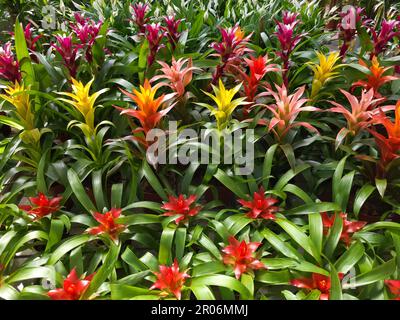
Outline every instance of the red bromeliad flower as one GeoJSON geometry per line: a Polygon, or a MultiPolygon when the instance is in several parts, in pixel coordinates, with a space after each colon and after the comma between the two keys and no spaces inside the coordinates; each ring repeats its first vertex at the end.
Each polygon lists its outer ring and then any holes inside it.
{"type": "Polygon", "coordinates": [[[164,46],[161,42],[163,38],[164,38],[166,34],[160,24],[156,24],[152,23],[154,24],[147,24],[145,25],[146,33],[146,39],[148,40],[150,53],[149,54],[147,60],[149,66],[151,66],[153,63],[155,59],[157,53],[160,49],[164,47],[164,46]]]}
{"type": "Polygon", "coordinates": [[[295,32],[296,26],[301,22],[297,18],[299,14],[297,13],[291,13],[287,11],[283,12],[282,22],[275,20],[277,27],[277,32],[274,33],[277,37],[280,44],[281,49],[278,53],[282,60],[283,64],[283,78],[285,86],[288,86],[288,80],[287,76],[290,62],[289,59],[291,53],[300,41],[302,36],[305,34],[296,34],[295,32]]]}
{"type": "Polygon", "coordinates": [[[400,21],[392,20],[387,21],[384,18],[381,24],[381,28],[379,34],[375,27],[370,27],[370,31],[371,31],[374,44],[374,49],[371,53],[371,58],[378,55],[386,50],[388,42],[392,40],[395,37],[400,37],[400,21]]]}
{"type": "MultiPolygon", "coordinates": [[[[302,126],[317,133],[319,131],[313,126],[306,122],[295,122],[296,119],[300,112],[307,111],[319,111],[319,109],[311,106],[302,106],[309,100],[305,98],[301,99],[301,97],[305,90],[304,86],[300,88],[293,94],[289,95],[285,85],[279,87],[276,83],[275,86],[278,92],[272,90],[267,87],[267,93],[273,96],[276,102],[274,104],[265,106],[274,114],[268,125],[268,131],[272,131],[278,140],[281,142],[290,130],[295,127],[302,126]]],[[[260,121],[261,124],[265,124],[264,121],[260,121]]]]}
{"type": "Polygon", "coordinates": [[[92,48],[97,37],[100,31],[102,25],[102,21],[96,22],[88,18],[86,18],[82,15],[78,13],[73,14],[77,23],[70,23],[71,28],[79,39],[82,46],[86,47],[85,57],[88,62],[92,62],[93,58],[92,52],[92,48]]]}
{"type": "Polygon", "coordinates": [[[2,46],[4,47],[0,47],[0,78],[4,79],[13,83],[22,81],[21,80],[21,74],[18,61],[15,59],[13,54],[11,50],[11,42],[7,42],[7,43],[2,46]]]}
{"type": "Polygon", "coordinates": [[[54,213],[60,209],[60,202],[63,198],[60,196],[52,198],[47,198],[43,193],[39,192],[37,197],[29,197],[29,201],[31,202],[31,205],[20,205],[19,208],[25,211],[29,214],[34,216],[35,220],[42,218],[47,215],[54,213]]]}
{"type": "Polygon", "coordinates": [[[93,235],[103,234],[107,234],[114,240],[118,239],[118,235],[127,227],[125,225],[116,223],[115,220],[120,217],[122,210],[114,208],[104,214],[97,212],[93,213],[94,218],[100,223],[99,226],[87,229],[87,233],[88,232],[93,235]]]}
{"type": "Polygon", "coordinates": [[[272,197],[265,197],[265,192],[263,187],[260,187],[258,192],[254,192],[252,201],[247,201],[239,198],[238,202],[244,207],[250,209],[246,214],[248,218],[254,219],[261,218],[266,219],[270,219],[274,220],[275,218],[274,212],[275,213],[279,211],[279,207],[273,205],[279,201],[272,197]]]}
{"type": "Polygon", "coordinates": [[[340,32],[339,37],[343,42],[340,51],[340,57],[344,57],[354,39],[357,32],[357,28],[360,24],[364,24],[367,22],[363,20],[363,13],[364,9],[359,7],[350,6],[347,12],[340,12],[341,20],[342,22],[338,25],[340,32]]]}
{"type": "Polygon", "coordinates": [[[196,200],[196,195],[191,195],[187,198],[181,194],[177,197],[169,196],[169,201],[164,203],[161,208],[169,211],[163,214],[165,216],[171,216],[180,215],[174,222],[178,225],[182,221],[187,221],[191,217],[197,215],[201,209],[201,206],[193,206],[196,200]]]}
{"type": "Polygon", "coordinates": [[[164,86],[170,87],[173,91],[177,93],[177,97],[182,97],[185,93],[185,87],[192,81],[193,70],[202,70],[199,68],[193,67],[191,58],[187,59],[180,58],[177,62],[173,56],[172,59],[172,64],[170,67],[167,63],[160,61],[156,61],[163,67],[159,70],[164,74],[155,76],[149,81],[152,82],[161,79],[166,79],[168,82],[158,82],[159,87],[164,86]],[[183,66],[186,64],[186,67],[183,66]]]}
{"type": "MultiPolygon", "coordinates": [[[[256,57],[252,56],[251,55],[250,59],[246,58],[243,59],[249,68],[249,75],[239,70],[242,77],[243,86],[245,94],[247,98],[246,100],[254,103],[257,97],[257,92],[263,78],[268,72],[276,72],[280,70],[276,64],[268,64],[272,59],[268,59],[268,55],[256,57]]],[[[252,106],[253,105],[246,105],[243,110],[244,116],[247,117],[252,106]]]]}
{"type": "Polygon", "coordinates": [[[79,300],[85,291],[89,286],[92,279],[94,275],[94,273],[86,277],[82,280],[77,276],[76,269],[72,269],[72,270],[64,281],[63,288],[53,289],[55,290],[51,290],[46,294],[53,300],[79,300]]]}
{"type": "MultiPolygon", "coordinates": [[[[319,299],[322,300],[329,300],[331,284],[331,277],[316,273],[312,273],[312,277],[310,278],[306,278],[292,279],[291,282],[292,285],[298,287],[298,288],[302,288],[310,290],[318,289],[321,293],[319,299]]],[[[343,279],[343,273],[338,273],[339,279],[343,279]]]]}
{"type": "MultiPolygon", "coordinates": [[[[341,212],[339,216],[342,220],[343,224],[342,231],[340,237],[341,240],[348,246],[350,245],[351,239],[351,235],[356,232],[362,229],[367,223],[368,222],[362,221],[348,221],[347,218],[347,214],[341,212]]],[[[324,233],[327,234],[329,229],[333,226],[335,219],[336,215],[329,216],[327,213],[321,213],[322,220],[324,228],[324,233]]]]}
{"type": "Polygon", "coordinates": [[[264,264],[254,257],[253,258],[253,254],[262,243],[256,242],[248,242],[248,243],[244,241],[240,242],[234,237],[230,236],[228,240],[230,244],[221,251],[224,253],[223,258],[223,262],[228,265],[232,265],[234,268],[235,277],[238,279],[240,278],[242,273],[244,273],[250,269],[254,270],[266,268],[264,264]]]}
{"type": "Polygon", "coordinates": [[[219,79],[223,74],[225,70],[231,66],[239,65],[242,57],[244,53],[254,51],[246,47],[251,36],[251,34],[246,37],[245,38],[244,33],[239,26],[240,25],[236,25],[232,28],[225,29],[219,28],[222,36],[222,42],[214,42],[210,45],[217,53],[210,55],[212,56],[216,56],[221,59],[221,63],[217,67],[213,75],[212,83],[216,84],[219,79]]]}
{"type": "MultiPolygon", "coordinates": [[[[389,67],[383,68],[385,67],[380,66],[379,61],[375,55],[372,59],[372,64],[369,68],[371,74],[367,74],[367,80],[360,80],[356,82],[352,85],[351,90],[352,91],[357,87],[362,87],[367,90],[374,89],[374,98],[382,98],[382,95],[378,91],[381,86],[388,82],[399,79],[399,77],[395,76],[388,75],[384,76],[385,71],[392,69],[389,67]]],[[[365,67],[368,67],[366,63],[360,59],[359,64],[365,67]]]]}
{"type": "Polygon", "coordinates": [[[65,66],[69,72],[71,77],[75,78],[76,76],[78,66],[77,63],[78,55],[78,51],[81,47],[81,45],[74,44],[73,41],[72,35],[66,36],[62,36],[56,35],[56,40],[57,38],[58,45],[52,43],[51,45],[61,56],[63,60],[65,66]]]}
{"type": "Polygon", "coordinates": [[[165,25],[166,23],[166,28],[163,28],[166,32],[167,37],[172,49],[173,50],[174,50],[178,42],[181,35],[181,33],[177,31],[181,22],[181,19],[176,20],[174,16],[166,16],[168,17],[164,17],[165,25]]]}
{"type": "Polygon", "coordinates": [[[179,272],[179,265],[176,257],[172,266],[160,265],[159,268],[160,272],[154,272],[157,278],[156,282],[150,287],[150,290],[154,289],[158,289],[162,290],[165,295],[173,294],[179,301],[181,298],[181,291],[186,279],[190,277],[186,272],[179,272]]]}
{"type": "Polygon", "coordinates": [[[400,300],[400,280],[385,280],[385,283],[388,287],[390,291],[394,296],[393,300],[400,300]]]}
{"type": "Polygon", "coordinates": [[[146,19],[146,14],[149,8],[148,4],[137,3],[133,5],[131,5],[131,6],[134,11],[134,19],[131,20],[137,25],[137,26],[139,30],[140,34],[144,34],[146,30],[145,31],[145,26],[148,22],[151,19],[147,18],[146,19]]]}

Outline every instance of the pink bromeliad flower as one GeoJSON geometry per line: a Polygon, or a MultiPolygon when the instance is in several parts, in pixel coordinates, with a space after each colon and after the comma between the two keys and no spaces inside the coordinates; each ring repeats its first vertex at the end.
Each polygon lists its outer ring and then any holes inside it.
{"type": "Polygon", "coordinates": [[[378,55],[383,52],[387,49],[388,42],[392,40],[395,37],[400,37],[400,21],[394,20],[387,20],[383,19],[379,33],[375,27],[370,27],[370,29],[372,36],[374,48],[373,52],[371,52],[371,58],[378,55]]]}
{"type": "Polygon", "coordinates": [[[240,25],[236,25],[232,28],[225,29],[219,28],[222,36],[222,42],[212,42],[211,47],[217,52],[210,56],[216,56],[221,59],[221,63],[217,67],[213,74],[213,78],[212,82],[213,84],[217,83],[218,79],[222,76],[225,70],[232,66],[239,65],[241,61],[242,56],[247,52],[254,51],[247,47],[251,34],[245,37],[244,33],[239,26],[240,25]]]}
{"type": "Polygon", "coordinates": [[[73,39],[72,35],[65,36],[55,35],[58,45],[52,43],[51,46],[59,53],[62,58],[64,65],[69,71],[71,77],[75,78],[76,76],[78,66],[77,62],[78,56],[78,52],[81,46],[73,43],[73,39]]]}
{"type": "Polygon", "coordinates": [[[21,80],[21,74],[18,61],[15,58],[11,50],[11,42],[7,42],[7,43],[2,46],[4,47],[0,47],[0,78],[14,83],[15,81],[20,82],[21,80]]]}
{"type": "Polygon", "coordinates": [[[356,135],[361,130],[367,127],[372,119],[380,114],[380,112],[387,112],[395,109],[395,106],[385,106],[375,109],[378,104],[384,100],[382,98],[374,100],[374,90],[372,87],[368,92],[363,90],[362,95],[360,100],[350,93],[341,89],[342,94],[346,97],[349,102],[351,107],[351,111],[339,103],[332,101],[329,102],[335,107],[329,109],[328,112],[340,113],[347,119],[347,128],[342,128],[339,132],[336,139],[343,139],[347,134],[356,135]]]}
{"type": "Polygon", "coordinates": [[[296,27],[301,22],[297,18],[299,14],[286,11],[283,12],[282,22],[275,20],[277,25],[277,31],[274,33],[277,37],[280,44],[281,49],[278,53],[282,60],[283,64],[283,78],[286,88],[288,84],[288,80],[287,76],[289,68],[290,62],[289,58],[291,53],[300,41],[305,34],[296,34],[296,27]]]}
{"type": "Polygon", "coordinates": [[[148,64],[150,67],[153,63],[155,59],[156,55],[159,50],[165,46],[165,45],[161,44],[161,42],[165,36],[167,34],[163,30],[160,24],[156,24],[152,23],[154,24],[147,24],[145,25],[146,33],[146,39],[148,40],[150,52],[147,59],[148,64]]]}
{"type": "Polygon", "coordinates": [[[132,20],[136,25],[138,27],[139,31],[140,34],[144,34],[146,30],[145,25],[149,22],[150,18],[146,18],[146,14],[149,8],[148,4],[136,3],[135,4],[131,6],[134,12],[133,18],[132,20]]]}
{"type": "Polygon", "coordinates": [[[155,76],[151,79],[151,83],[160,79],[165,79],[166,81],[159,82],[158,85],[159,87],[164,86],[170,87],[173,91],[177,93],[177,97],[182,97],[185,93],[185,87],[191,82],[194,69],[195,70],[202,70],[199,68],[193,67],[191,58],[187,59],[180,58],[176,61],[172,56],[172,64],[170,67],[167,63],[160,61],[156,62],[163,67],[159,70],[164,74],[155,76]]]}
{"type": "Polygon", "coordinates": [[[172,49],[173,50],[175,50],[175,48],[178,42],[181,35],[181,34],[178,30],[180,24],[182,20],[180,19],[175,20],[175,16],[168,16],[163,18],[166,25],[166,27],[163,27],[164,31],[165,31],[172,49]]]}
{"type": "Polygon", "coordinates": [[[82,15],[76,12],[74,15],[76,22],[70,24],[71,28],[74,32],[80,41],[82,46],[86,47],[85,55],[86,59],[89,63],[92,62],[93,58],[92,52],[92,48],[102,26],[102,21],[96,22],[88,18],[86,18],[82,15]]]}
{"type": "MultiPolygon", "coordinates": [[[[300,112],[307,111],[319,111],[319,109],[311,106],[302,106],[309,100],[305,98],[301,98],[305,90],[304,86],[300,88],[293,94],[289,95],[285,85],[279,86],[276,84],[277,93],[271,89],[267,88],[267,94],[272,95],[275,100],[274,104],[265,106],[272,112],[273,116],[268,125],[268,131],[272,131],[278,140],[278,141],[282,141],[291,128],[302,126],[317,133],[319,131],[313,126],[306,122],[295,122],[296,119],[300,112]]],[[[262,120],[260,124],[266,124],[262,120]]]]}

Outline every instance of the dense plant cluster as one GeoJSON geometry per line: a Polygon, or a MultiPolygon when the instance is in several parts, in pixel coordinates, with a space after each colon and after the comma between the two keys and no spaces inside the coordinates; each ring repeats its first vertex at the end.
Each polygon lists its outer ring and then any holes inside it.
{"type": "MultiPolygon", "coordinates": [[[[0,298],[5,299],[272,299],[302,300],[353,299],[400,299],[400,45],[400,6],[379,3],[362,7],[332,7],[321,1],[157,1],[141,2],[93,0],[88,4],[78,1],[38,1],[18,1],[18,16],[13,29],[1,36],[0,51],[0,298]],[[209,146],[179,134],[185,130],[214,132],[222,144],[210,152],[219,154],[227,144],[221,132],[233,134],[241,144],[253,146],[252,171],[238,175],[238,162],[203,163],[198,161],[178,162],[173,156],[165,163],[157,163],[147,155],[159,142],[148,137],[157,128],[174,141],[168,150],[189,145],[202,149],[209,146]]],[[[4,10],[1,19],[16,19],[16,12],[4,10]]],[[[243,155],[233,154],[235,160],[243,155]]]]}

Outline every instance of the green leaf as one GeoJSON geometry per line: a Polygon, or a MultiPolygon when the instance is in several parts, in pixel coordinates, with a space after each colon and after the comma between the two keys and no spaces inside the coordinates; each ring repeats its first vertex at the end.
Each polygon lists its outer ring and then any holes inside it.
{"type": "Polygon", "coordinates": [[[21,72],[23,77],[24,83],[27,86],[34,86],[35,82],[35,75],[33,67],[31,61],[27,46],[22,25],[17,18],[15,24],[14,34],[15,40],[15,46],[17,58],[19,63],[21,72]]]}
{"type": "Polygon", "coordinates": [[[216,173],[215,172],[214,177],[218,180],[226,187],[231,191],[239,198],[245,199],[248,192],[243,188],[242,184],[236,182],[232,177],[228,176],[225,172],[220,169],[218,169],[216,173]]]}
{"type": "Polygon", "coordinates": [[[270,230],[266,228],[261,232],[262,234],[265,238],[276,250],[280,252],[287,257],[297,260],[302,260],[303,258],[299,252],[288,243],[285,242],[279,238],[280,237],[270,230]]]}
{"type": "Polygon", "coordinates": [[[343,227],[343,221],[340,216],[339,214],[335,214],[335,218],[334,223],[331,229],[330,230],[329,235],[327,239],[325,244],[325,248],[324,252],[328,258],[331,258],[339,242],[343,227]]]}
{"type": "Polygon", "coordinates": [[[295,224],[288,220],[280,218],[278,218],[274,221],[279,225],[290,235],[292,239],[306,251],[313,257],[315,258],[317,262],[321,262],[321,257],[319,253],[314,244],[309,237],[300,230],[295,224]]]}
{"type": "Polygon", "coordinates": [[[379,193],[383,199],[387,186],[387,180],[385,179],[380,179],[376,178],[375,181],[375,183],[379,193]]]}
{"type": "Polygon", "coordinates": [[[291,279],[290,272],[287,270],[282,270],[278,271],[260,271],[258,272],[256,277],[256,281],[269,284],[281,285],[285,284],[289,284],[291,279]]]}
{"type": "Polygon", "coordinates": [[[332,300],[342,300],[342,294],[341,281],[340,281],[338,273],[333,265],[331,263],[331,282],[330,295],[329,299],[332,300]]]}
{"type": "Polygon", "coordinates": [[[357,191],[354,202],[353,208],[353,212],[356,216],[357,218],[361,208],[365,202],[373,192],[376,188],[373,186],[369,184],[365,184],[362,188],[357,191]]]}
{"type": "Polygon", "coordinates": [[[335,268],[336,268],[338,272],[341,272],[345,274],[350,271],[351,268],[361,259],[364,254],[365,250],[364,247],[360,241],[357,241],[352,244],[348,250],[344,252],[336,262],[335,264],[335,268]]]}
{"type": "Polygon", "coordinates": [[[323,253],[322,252],[323,231],[323,225],[321,215],[320,213],[313,213],[308,216],[309,220],[309,226],[310,238],[311,240],[314,244],[319,254],[323,253]]]}
{"type": "Polygon", "coordinates": [[[64,223],[63,221],[52,218],[50,226],[49,237],[45,250],[45,252],[48,252],[53,246],[61,241],[63,235],[64,227],[64,223]]]}
{"type": "Polygon", "coordinates": [[[351,285],[355,287],[357,287],[367,285],[372,283],[390,278],[391,275],[395,272],[396,268],[396,263],[395,259],[392,259],[382,264],[368,272],[359,275],[354,278],[354,280],[351,285]]]}
{"type": "Polygon", "coordinates": [[[237,280],[235,278],[223,275],[208,275],[200,277],[193,278],[190,286],[191,289],[200,286],[216,286],[225,287],[240,293],[242,299],[245,300],[251,299],[251,294],[247,288],[243,284],[237,280]]]}
{"type": "Polygon", "coordinates": [[[142,168],[144,175],[149,183],[156,192],[163,200],[167,201],[168,199],[167,195],[165,192],[158,179],[146,161],[145,159],[143,162],[142,168]]]}
{"type": "Polygon", "coordinates": [[[66,240],[55,249],[48,262],[49,266],[54,264],[58,261],[68,252],[88,242],[92,237],[92,236],[88,234],[84,234],[82,235],[78,235],[71,237],[66,240]]]}
{"type": "Polygon", "coordinates": [[[67,174],[70,185],[72,190],[76,197],[82,205],[89,213],[97,211],[96,208],[88,196],[81,182],[79,177],[75,171],[71,168],[70,167],[67,174]]]}
{"type": "Polygon", "coordinates": [[[173,260],[171,248],[172,250],[172,247],[173,240],[175,233],[176,229],[174,228],[168,227],[163,230],[163,231],[161,235],[159,251],[159,263],[162,264],[171,265],[173,260]]]}
{"type": "Polygon", "coordinates": [[[80,299],[83,300],[90,298],[99,288],[107,279],[111,274],[114,269],[116,262],[117,262],[120,249],[120,245],[115,245],[117,244],[112,243],[103,263],[99,270],[95,274],[91,281],[89,286],[80,299]]]}

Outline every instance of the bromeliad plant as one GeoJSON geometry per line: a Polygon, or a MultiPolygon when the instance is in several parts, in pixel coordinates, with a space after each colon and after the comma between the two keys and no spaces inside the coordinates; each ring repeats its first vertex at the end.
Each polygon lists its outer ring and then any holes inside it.
{"type": "Polygon", "coordinates": [[[398,69],[399,37],[398,6],[379,5],[347,11],[340,7],[326,8],[322,1],[235,1],[187,2],[96,1],[91,6],[65,1],[62,17],[57,10],[53,27],[43,29],[34,23],[43,20],[42,1],[35,0],[19,13],[14,30],[0,34],[0,299],[95,300],[119,299],[286,300],[399,299],[400,211],[400,91],[398,69]],[[217,136],[217,144],[196,138],[217,136]],[[207,151],[208,157],[195,158],[198,151],[207,151]],[[244,163],[250,170],[238,170],[244,163]]]}

